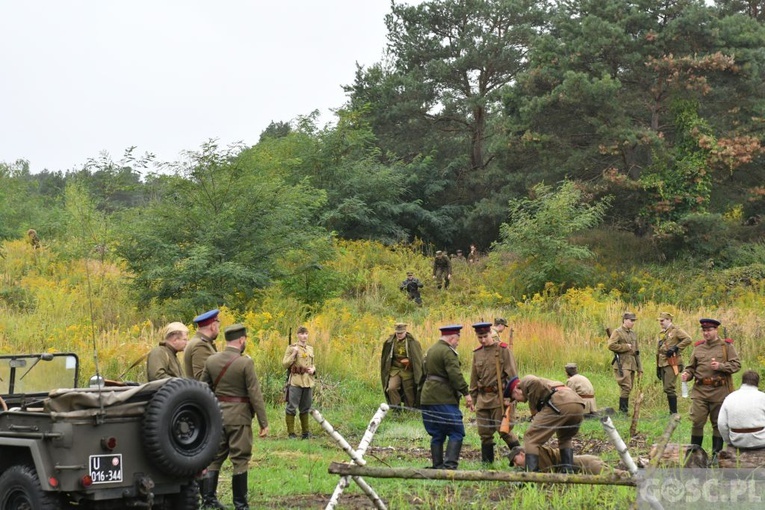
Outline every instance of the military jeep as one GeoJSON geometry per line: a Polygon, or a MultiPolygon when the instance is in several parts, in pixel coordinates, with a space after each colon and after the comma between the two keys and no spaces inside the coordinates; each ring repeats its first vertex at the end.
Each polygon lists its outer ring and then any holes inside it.
{"type": "Polygon", "coordinates": [[[198,509],[198,490],[195,479],[214,458],[222,433],[221,412],[217,400],[208,387],[194,380],[174,378],[133,386],[104,386],[99,379],[93,387],[77,388],[79,365],[77,355],[69,353],[0,356],[0,510],[51,510],[68,508],[99,509],[133,508],[176,509],[198,509]]]}

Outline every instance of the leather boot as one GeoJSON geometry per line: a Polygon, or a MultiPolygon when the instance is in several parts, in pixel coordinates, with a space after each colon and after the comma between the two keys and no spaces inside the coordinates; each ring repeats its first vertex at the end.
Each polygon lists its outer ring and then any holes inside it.
{"type": "Polygon", "coordinates": [[[573,448],[559,448],[561,460],[560,471],[564,473],[575,473],[573,458],[573,448]]]}
{"type": "Polygon", "coordinates": [[[675,396],[669,396],[667,397],[669,408],[670,414],[677,414],[677,397],[675,396]]]}
{"type": "Polygon", "coordinates": [[[724,442],[722,438],[722,437],[713,436],[712,441],[712,453],[713,455],[717,455],[724,447],[724,442]]]}
{"type": "Polygon", "coordinates": [[[443,443],[439,444],[435,444],[431,443],[431,449],[432,465],[429,469],[443,469],[444,459],[444,450],[443,443]]]}
{"type": "Polygon", "coordinates": [[[295,417],[296,416],[287,414],[286,417],[286,423],[288,435],[289,438],[297,438],[297,435],[295,433],[295,417]]]}
{"type": "Polygon", "coordinates": [[[305,414],[300,414],[300,421],[302,434],[301,437],[303,439],[308,439],[312,436],[309,431],[309,417],[307,413],[303,413],[305,414]]]}
{"type": "Polygon", "coordinates": [[[629,412],[629,399],[627,398],[620,398],[619,401],[619,410],[621,413],[625,413],[625,414],[629,412]]]}
{"type": "Polygon", "coordinates": [[[530,472],[538,472],[539,468],[538,463],[539,463],[539,459],[538,455],[526,453],[525,456],[525,471],[530,472]]]}
{"type": "Polygon", "coordinates": [[[700,446],[701,448],[703,441],[703,435],[701,436],[691,436],[691,444],[700,446]]]}
{"type": "Polygon", "coordinates": [[[225,510],[225,506],[222,505],[217,498],[217,490],[219,471],[208,471],[204,478],[203,477],[201,486],[202,500],[202,509],[225,510]]]}
{"type": "Polygon", "coordinates": [[[444,464],[444,469],[456,470],[458,467],[459,459],[462,446],[462,441],[455,441],[450,439],[447,445],[446,450],[444,464]]]}
{"type": "Polygon", "coordinates": [[[233,475],[232,480],[232,485],[233,501],[235,510],[248,510],[249,508],[247,496],[248,488],[248,472],[233,475]]]}
{"type": "Polygon", "coordinates": [[[487,464],[493,464],[494,460],[494,444],[482,444],[481,447],[482,463],[487,464]]]}

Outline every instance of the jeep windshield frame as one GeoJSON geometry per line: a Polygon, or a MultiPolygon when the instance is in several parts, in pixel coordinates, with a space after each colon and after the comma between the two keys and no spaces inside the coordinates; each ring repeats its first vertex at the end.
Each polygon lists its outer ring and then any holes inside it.
{"type": "Polygon", "coordinates": [[[76,388],[79,375],[79,359],[75,353],[41,353],[39,354],[11,355],[0,355],[0,396],[9,403],[19,399],[23,400],[29,398],[45,398],[51,390],[61,388],[76,388]]]}

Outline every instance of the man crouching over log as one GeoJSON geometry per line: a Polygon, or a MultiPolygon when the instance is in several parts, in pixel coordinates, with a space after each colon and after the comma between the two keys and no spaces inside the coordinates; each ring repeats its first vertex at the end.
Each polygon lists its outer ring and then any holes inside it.
{"type": "Polygon", "coordinates": [[[581,397],[572,390],[559,382],[528,375],[519,380],[517,377],[510,380],[506,389],[506,395],[518,402],[528,402],[532,415],[532,421],[524,436],[525,464],[526,471],[539,471],[540,467],[539,459],[541,446],[555,434],[559,442],[561,468],[563,472],[574,472],[572,440],[577,433],[583,420],[585,404],[581,397]]]}
{"type": "MultiPolygon", "coordinates": [[[[574,455],[573,460],[574,470],[582,474],[597,475],[608,473],[613,473],[622,476],[628,476],[629,472],[610,468],[600,457],[593,455],[574,455]]],[[[562,466],[560,451],[554,448],[547,446],[539,446],[538,467],[541,472],[554,472],[562,466]]],[[[523,447],[518,446],[511,449],[508,455],[509,462],[511,467],[516,466],[524,469],[526,465],[526,454],[523,447]]]]}

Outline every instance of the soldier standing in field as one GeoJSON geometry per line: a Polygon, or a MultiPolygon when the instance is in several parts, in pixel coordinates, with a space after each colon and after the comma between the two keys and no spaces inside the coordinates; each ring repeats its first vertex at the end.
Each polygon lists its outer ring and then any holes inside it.
{"type": "Polygon", "coordinates": [[[385,340],[382,351],[381,360],[381,379],[384,392],[387,401],[395,409],[399,409],[402,400],[400,395],[403,393],[405,406],[412,408],[418,406],[417,386],[422,376],[422,367],[423,357],[420,343],[407,330],[407,323],[396,323],[394,329],[394,333],[385,340]]]}
{"type": "Polygon", "coordinates": [[[188,342],[188,329],[182,322],[172,322],[165,327],[163,331],[163,339],[159,344],[151,350],[147,357],[147,380],[150,382],[156,380],[174,377],[183,377],[183,371],[180,362],[177,357],[177,354],[184,351],[188,342]]]}
{"type": "Polygon", "coordinates": [[[664,391],[667,397],[670,414],[677,414],[677,399],[676,384],[678,373],[683,370],[682,356],[680,351],[692,343],[691,337],[683,330],[673,324],[673,314],[666,312],[661,312],[658,318],[662,330],[659,335],[657,347],[657,377],[662,382],[664,391]]]}
{"type": "MultiPolygon", "coordinates": [[[[566,386],[575,391],[582,399],[585,405],[585,418],[597,417],[597,407],[595,399],[595,394],[594,387],[588,378],[578,373],[577,363],[567,363],[564,367],[567,377],[566,386]]],[[[612,408],[610,411],[613,412],[612,408]]]]}
{"type": "Polygon", "coordinates": [[[441,333],[439,340],[427,351],[424,361],[424,382],[421,392],[421,407],[424,427],[431,438],[432,469],[457,469],[463,440],[465,433],[462,414],[459,408],[460,395],[464,395],[466,404],[470,410],[474,410],[472,398],[469,393],[469,387],[462,374],[460,363],[456,349],[459,344],[461,325],[452,325],[439,328],[441,333]],[[444,456],[444,443],[448,435],[449,441],[444,456]]]}
{"type": "Polygon", "coordinates": [[[436,253],[433,264],[433,277],[436,281],[437,287],[439,289],[443,288],[448,290],[452,274],[452,269],[451,262],[448,256],[439,250],[436,253]]]}
{"type": "Polygon", "coordinates": [[[265,405],[251,358],[243,354],[247,338],[246,328],[239,323],[225,329],[226,348],[221,352],[216,353],[207,358],[200,380],[209,385],[220,403],[223,416],[224,433],[218,452],[202,482],[203,508],[225,509],[216,496],[219,472],[225,459],[229,458],[233,466],[232,489],[235,510],[249,509],[247,494],[248,487],[247,477],[253,442],[252,421],[256,415],[260,426],[259,437],[266,437],[269,431],[265,405]]]}
{"type": "Polygon", "coordinates": [[[289,370],[288,393],[286,411],[286,424],[289,438],[296,438],[295,429],[295,417],[298,412],[301,426],[302,439],[310,439],[308,414],[312,406],[312,392],[315,385],[315,379],[314,352],[313,347],[307,344],[309,332],[305,326],[301,326],[297,329],[298,343],[288,346],[282,361],[283,367],[289,370]]]}
{"type": "Polygon", "coordinates": [[[692,422],[691,443],[701,447],[703,440],[703,432],[705,423],[708,417],[713,428],[712,451],[714,455],[723,449],[723,441],[717,425],[718,416],[724,398],[733,391],[732,374],[739,371],[742,366],[731,339],[721,339],[718,334],[719,320],[704,317],[700,322],[704,339],[695,343],[689,363],[681,375],[683,381],[694,380],[694,385],[691,393],[692,403],[690,417],[692,422]]]}
{"type": "MultiPolygon", "coordinates": [[[[506,330],[508,326],[508,321],[504,318],[495,318],[493,324],[491,328],[491,335],[495,342],[502,342],[500,334],[506,330]]],[[[513,342],[512,335],[507,343],[507,345],[511,350],[513,346],[512,340],[513,342]]]]}
{"type": "Polygon", "coordinates": [[[415,278],[412,271],[407,271],[407,278],[402,282],[399,289],[407,293],[409,299],[415,301],[418,305],[422,305],[422,301],[420,293],[420,289],[424,286],[419,280],[420,279],[415,278]]]}
{"type": "Polygon", "coordinates": [[[29,228],[27,232],[28,240],[32,248],[36,250],[37,249],[41,247],[40,239],[35,229],[34,229],[29,228]]]}
{"type": "Polygon", "coordinates": [[[561,383],[528,374],[521,379],[514,378],[510,381],[506,390],[514,401],[521,402],[528,402],[532,415],[532,421],[523,438],[523,446],[526,453],[525,462],[526,471],[539,471],[540,447],[555,434],[559,443],[561,469],[565,472],[573,472],[574,467],[572,443],[572,439],[576,435],[583,420],[584,402],[575,392],[561,383]]]}
{"type": "Polygon", "coordinates": [[[186,377],[200,380],[205,363],[208,357],[218,351],[217,350],[214,342],[217,338],[220,330],[220,320],[218,319],[219,309],[214,309],[199,315],[192,320],[197,327],[197,331],[188,343],[184,352],[184,365],[186,377]]]}
{"type": "Polygon", "coordinates": [[[505,400],[503,396],[505,385],[512,378],[517,376],[517,367],[512,353],[507,344],[495,341],[491,333],[491,323],[485,322],[480,322],[472,325],[481,345],[473,351],[473,356],[469,390],[475,406],[478,432],[481,440],[481,448],[482,462],[486,464],[493,464],[495,456],[494,447],[494,436],[498,431],[501,439],[511,448],[520,445],[518,439],[513,433],[500,433],[500,426],[506,407],[513,405],[509,399],[505,400]]]}
{"type": "Polygon", "coordinates": [[[619,411],[625,413],[629,411],[629,399],[634,383],[635,375],[642,375],[643,371],[639,355],[640,354],[637,336],[633,329],[637,317],[634,313],[624,312],[622,325],[613,332],[608,341],[608,349],[615,353],[613,362],[615,378],[620,388],[619,411]]]}

